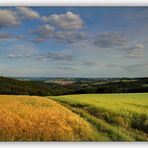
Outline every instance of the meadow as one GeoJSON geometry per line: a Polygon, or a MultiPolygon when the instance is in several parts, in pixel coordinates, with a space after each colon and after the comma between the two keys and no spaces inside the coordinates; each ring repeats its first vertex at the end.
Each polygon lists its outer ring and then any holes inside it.
{"type": "Polygon", "coordinates": [[[96,135],[95,134],[93,127],[78,115],[77,115],[68,109],[49,99],[44,97],[32,96],[24,96],[4,95],[0,95],[0,141],[82,141],[95,140],[96,138],[101,140],[101,135],[100,138],[96,135]]]}
{"type": "Polygon", "coordinates": [[[52,96],[44,97],[34,96],[30,96],[6,95],[0,95],[0,141],[148,141],[148,93],[131,93],[129,94],[126,93],[122,94],[86,94],[74,95],[52,96]]]}
{"type": "Polygon", "coordinates": [[[148,93],[126,93],[122,94],[91,94],[75,95],[55,96],[51,98],[59,102],[74,112],[78,114],[95,128],[96,134],[102,134],[103,138],[106,137],[107,141],[148,141],[148,93]]]}

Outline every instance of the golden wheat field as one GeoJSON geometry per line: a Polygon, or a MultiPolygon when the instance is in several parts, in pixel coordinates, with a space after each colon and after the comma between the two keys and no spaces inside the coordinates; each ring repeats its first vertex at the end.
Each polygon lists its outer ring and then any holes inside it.
{"type": "Polygon", "coordinates": [[[83,140],[85,141],[90,140],[94,140],[95,137],[93,129],[89,124],[77,115],[72,112],[66,108],[51,100],[44,97],[32,96],[13,96],[1,95],[0,98],[0,141],[66,141],[76,141],[83,140]]]}

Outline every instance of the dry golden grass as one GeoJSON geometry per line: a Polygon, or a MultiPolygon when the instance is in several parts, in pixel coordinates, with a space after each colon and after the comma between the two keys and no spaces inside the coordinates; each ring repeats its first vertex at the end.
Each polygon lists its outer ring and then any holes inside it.
{"type": "Polygon", "coordinates": [[[93,134],[92,136],[93,131],[92,127],[85,121],[77,115],[72,112],[66,108],[62,106],[51,100],[42,97],[32,96],[16,96],[0,95],[0,141],[61,141],[65,140],[67,141],[92,140],[93,138],[93,134]]]}

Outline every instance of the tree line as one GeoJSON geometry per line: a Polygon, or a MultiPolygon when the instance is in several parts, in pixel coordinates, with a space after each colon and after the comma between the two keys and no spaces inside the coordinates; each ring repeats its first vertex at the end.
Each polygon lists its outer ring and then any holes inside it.
{"type": "Polygon", "coordinates": [[[145,85],[142,84],[148,84],[148,78],[143,78],[137,79],[134,81],[127,81],[119,80],[116,82],[115,82],[111,80],[106,83],[98,84],[96,84],[96,81],[98,82],[98,80],[94,81],[88,81],[90,82],[85,81],[77,82],[70,85],[63,86],[63,85],[52,83],[46,83],[42,81],[22,81],[14,79],[4,77],[0,77],[0,94],[20,95],[33,95],[42,96],[57,95],[76,94],[80,94],[99,93],[131,93],[148,92],[148,85],[143,86],[145,85]]]}

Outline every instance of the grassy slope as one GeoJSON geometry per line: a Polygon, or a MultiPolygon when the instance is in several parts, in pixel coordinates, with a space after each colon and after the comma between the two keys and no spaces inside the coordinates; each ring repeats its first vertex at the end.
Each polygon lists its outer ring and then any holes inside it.
{"type": "Polygon", "coordinates": [[[61,96],[53,97],[53,98],[66,106],[73,111],[79,114],[90,123],[95,127],[98,132],[103,134],[107,137],[114,141],[148,141],[148,93],[142,93],[140,94],[100,94],[73,95],[61,96]]]}
{"type": "Polygon", "coordinates": [[[63,106],[60,105],[54,101],[42,97],[32,96],[14,96],[0,95],[0,141],[64,141],[75,141],[86,140],[84,141],[91,140],[107,140],[107,138],[102,136],[101,134],[96,136],[94,130],[91,125],[84,120],[82,118],[63,106]]]}

